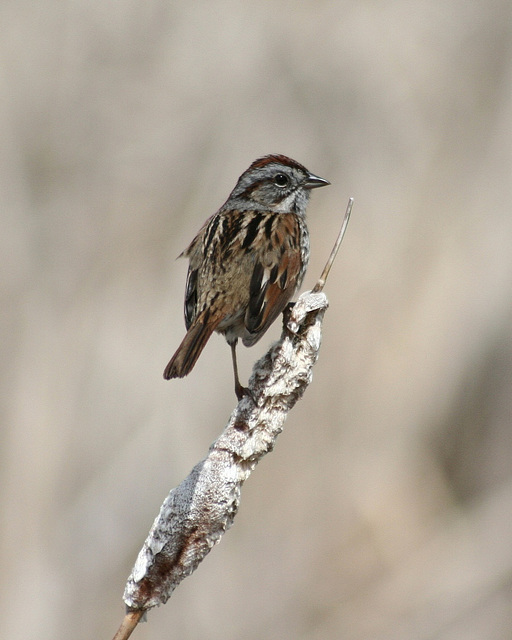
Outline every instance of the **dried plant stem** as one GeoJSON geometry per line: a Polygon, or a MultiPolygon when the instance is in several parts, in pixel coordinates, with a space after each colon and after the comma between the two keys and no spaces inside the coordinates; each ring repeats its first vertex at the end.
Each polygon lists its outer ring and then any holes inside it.
{"type": "Polygon", "coordinates": [[[333,263],[335,259],[347,228],[351,213],[354,200],[353,198],[349,198],[343,222],[334,246],[328,260],[320,277],[312,291],[315,293],[322,291],[333,263]]]}
{"type": "Polygon", "coordinates": [[[141,609],[134,611],[127,611],[127,612],[120,626],[113,639],[114,640],[127,640],[131,635],[133,631],[143,616],[145,611],[141,609]]]}

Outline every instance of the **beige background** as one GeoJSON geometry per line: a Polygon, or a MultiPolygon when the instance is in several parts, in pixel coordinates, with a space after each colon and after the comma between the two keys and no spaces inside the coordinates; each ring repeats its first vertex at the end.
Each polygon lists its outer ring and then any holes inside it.
{"type": "MultiPolygon", "coordinates": [[[[512,639],[512,213],[512,21],[510,0],[412,0],[287,2],[79,0],[73,2],[5,0],[0,5],[1,381],[1,560],[0,637],[11,640],[109,639],[122,619],[124,583],[163,498],[205,453],[234,407],[229,349],[218,335],[212,339],[190,378],[164,383],[161,371],[183,336],[182,299],[187,262],[174,260],[203,222],[223,201],[251,160],[270,151],[289,154],[333,184],[313,194],[309,212],[313,259],[304,287],[313,285],[335,237],[349,196],[355,197],[353,218],[326,290],[331,306],[325,320],[323,349],[309,393],[290,415],[276,449],[246,483],[236,524],[193,576],[135,632],[135,639],[496,640],[512,639]]],[[[241,356],[242,380],[279,330],[278,323],[261,343],[241,356]]]]}

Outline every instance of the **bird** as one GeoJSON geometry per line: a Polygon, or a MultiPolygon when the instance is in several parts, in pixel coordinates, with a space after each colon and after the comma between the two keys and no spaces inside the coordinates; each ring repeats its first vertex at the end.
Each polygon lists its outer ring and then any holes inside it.
{"type": "Polygon", "coordinates": [[[239,401],[245,396],[253,396],[248,388],[240,384],[236,354],[238,338],[247,347],[254,345],[284,309],[301,285],[309,262],[310,248],[309,233],[306,224],[306,209],[312,189],[329,185],[329,181],[312,173],[297,161],[280,154],[271,154],[257,159],[242,173],[229,197],[216,213],[208,218],[190,244],[180,255],[190,259],[185,290],[184,311],[186,334],[164,371],[164,379],[181,378],[190,373],[214,330],[224,336],[231,349],[236,395],[239,401]]]}

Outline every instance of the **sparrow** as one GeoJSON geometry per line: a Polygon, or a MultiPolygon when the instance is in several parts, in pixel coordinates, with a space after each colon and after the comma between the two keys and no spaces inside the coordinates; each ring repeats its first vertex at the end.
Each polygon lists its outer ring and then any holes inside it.
{"type": "Polygon", "coordinates": [[[283,155],[268,155],[254,161],[239,178],[235,187],[222,207],[206,221],[185,251],[180,256],[190,259],[185,291],[184,312],[187,333],[164,371],[164,379],[181,378],[190,373],[212,333],[216,331],[224,336],[231,349],[236,395],[239,401],[246,395],[252,396],[249,390],[240,384],[236,354],[236,348],[239,337],[247,348],[256,343],[280,314],[301,285],[309,262],[310,248],[309,234],[306,224],[306,209],[312,189],[329,185],[328,181],[312,173],[296,161],[283,155]]]}

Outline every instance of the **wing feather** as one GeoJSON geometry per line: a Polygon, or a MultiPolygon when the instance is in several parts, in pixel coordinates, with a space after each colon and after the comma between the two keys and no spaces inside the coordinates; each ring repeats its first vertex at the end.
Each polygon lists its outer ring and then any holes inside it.
{"type": "Polygon", "coordinates": [[[301,258],[300,245],[300,227],[295,216],[286,216],[282,214],[276,218],[270,242],[272,248],[264,247],[268,250],[260,253],[256,258],[250,284],[250,297],[245,319],[246,332],[243,337],[243,345],[250,346],[259,340],[273,322],[280,314],[294,294],[300,283],[304,271],[301,258]]]}

